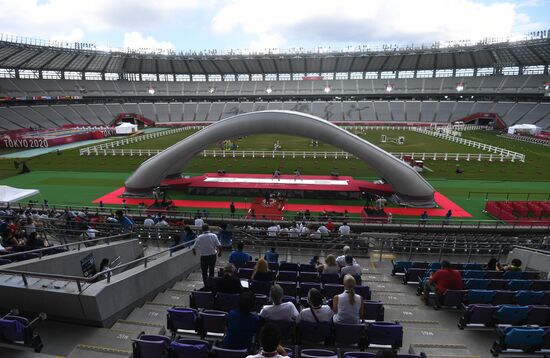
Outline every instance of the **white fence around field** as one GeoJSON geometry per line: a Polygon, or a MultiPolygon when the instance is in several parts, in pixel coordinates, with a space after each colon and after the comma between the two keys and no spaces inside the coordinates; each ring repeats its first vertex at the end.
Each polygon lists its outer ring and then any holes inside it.
{"type": "Polygon", "coordinates": [[[470,140],[459,137],[437,132],[432,130],[428,130],[419,128],[411,129],[412,130],[424,134],[432,136],[441,139],[449,141],[479,149],[497,154],[504,157],[510,158],[511,161],[520,160],[518,161],[525,162],[525,155],[517,152],[483,143],[470,140]]]}
{"type": "MultiPolygon", "coordinates": [[[[281,158],[304,159],[308,158],[315,159],[357,159],[355,156],[344,151],[334,152],[310,151],[242,151],[204,150],[197,156],[217,158],[281,158]]],[[[514,157],[491,153],[430,153],[398,152],[400,153],[389,153],[400,159],[407,157],[416,160],[440,160],[445,161],[449,160],[482,161],[514,161],[514,157]]],[[[87,148],[80,155],[97,156],[144,156],[148,157],[153,156],[163,151],[162,149],[134,149],[108,148],[100,149],[92,148],[88,152],[87,148]]]]}
{"type": "Polygon", "coordinates": [[[190,130],[195,130],[201,127],[190,127],[180,127],[172,129],[168,129],[163,131],[155,132],[133,137],[126,138],[114,141],[112,141],[80,149],[80,155],[90,155],[89,152],[100,152],[105,150],[110,149],[143,141],[157,138],[178,133],[190,130]]]}
{"type": "Polygon", "coordinates": [[[499,135],[499,137],[528,143],[550,147],[550,139],[547,139],[528,137],[520,135],[510,134],[505,134],[503,135],[499,135]]]}

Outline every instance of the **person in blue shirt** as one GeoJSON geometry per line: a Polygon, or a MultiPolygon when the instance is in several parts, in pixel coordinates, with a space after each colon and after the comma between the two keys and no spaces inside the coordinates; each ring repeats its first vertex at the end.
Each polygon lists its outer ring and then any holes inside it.
{"type": "Polygon", "coordinates": [[[279,253],[276,253],[276,249],[277,248],[273,247],[269,250],[271,251],[267,251],[264,256],[264,259],[269,262],[278,262],[279,253]]]}
{"type": "Polygon", "coordinates": [[[252,257],[247,253],[243,252],[244,248],[244,244],[241,240],[237,246],[237,251],[233,251],[230,255],[228,260],[231,263],[237,267],[237,268],[242,267],[246,264],[245,263],[252,260],[252,257]]]}
{"type": "Polygon", "coordinates": [[[181,235],[181,238],[184,243],[187,243],[183,246],[185,247],[189,247],[193,245],[192,241],[193,242],[196,238],[196,234],[193,231],[189,226],[185,226],[184,231],[181,235]]]}
{"type": "Polygon", "coordinates": [[[118,221],[122,226],[122,231],[123,233],[127,233],[131,231],[133,227],[134,223],[128,216],[124,215],[122,210],[117,210],[116,213],[116,218],[118,221]]]}
{"type": "Polygon", "coordinates": [[[247,349],[251,348],[253,338],[259,331],[261,325],[259,316],[253,313],[251,313],[255,305],[255,295],[250,291],[246,291],[240,294],[239,307],[237,310],[231,310],[226,317],[226,326],[227,324],[226,334],[223,340],[223,348],[230,349],[247,349]]]}
{"type": "Polygon", "coordinates": [[[228,231],[228,226],[226,223],[222,223],[220,227],[221,227],[221,231],[218,234],[221,245],[224,250],[231,250],[233,242],[232,240],[233,236],[233,232],[229,230],[228,231]]]}

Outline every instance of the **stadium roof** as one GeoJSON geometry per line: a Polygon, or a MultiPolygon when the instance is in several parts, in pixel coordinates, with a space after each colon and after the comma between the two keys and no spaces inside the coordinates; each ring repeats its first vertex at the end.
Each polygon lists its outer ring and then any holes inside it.
{"type": "Polygon", "coordinates": [[[358,52],[256,55],[206,55],[202,54],[182,55],[159,55],[96,51],[39,46],[1,41],[0,46],[0,68],[34,70],[115,73],[174,74],[255,74],[367,72],[374,71],[404,71],[469,68],[527,66],[546,65],[550,64],[550,38],[519,42],[503,43],[452,48],[399,50],[358,52]]]}

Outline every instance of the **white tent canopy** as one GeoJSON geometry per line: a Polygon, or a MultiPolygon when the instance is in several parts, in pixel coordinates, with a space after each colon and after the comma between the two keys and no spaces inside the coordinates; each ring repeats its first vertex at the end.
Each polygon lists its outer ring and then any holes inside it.
{"type": "Polygon", "coordinates": [[[508,129],[508,134],[524,134],[537,135],[541,133],[542,128],[532,124],[518,124],[516,125],[510,126],[508,129]]]}
{"type": "Polygon", "coordinates": [[[115,131],[117,135],[124,134],[130,134],[134,133],[138,131],[138,127],[137,125],[125,122],[123,122],[116,126],[115,131]]]}
{"type": "Polygon", "coordinates": [[[8,186],[4,185],[0,185],[0,202],[9,203],[16,202],[20,200],[40,193],[38,189],[21,189],[8,186]]]}

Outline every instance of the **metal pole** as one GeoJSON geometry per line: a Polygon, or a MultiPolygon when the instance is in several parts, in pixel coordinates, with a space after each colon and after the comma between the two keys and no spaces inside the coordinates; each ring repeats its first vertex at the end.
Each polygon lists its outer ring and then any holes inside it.
{"type": "Polygon", "coordinates": [[[409,256],[408,260],[411,261],[412,255],[413,246],[413,242],[411,239],[410,243],[409,256]]]}
{"type": "Polygon", "coordinates": [[[470,248],[468,257],[467,262],[468,263],[470,263],[471,256],[472,254],[473,244],[470,244],[470,248]]]}
{"type": "Polygon", "coordinates": [[[379,262],[383,261],[382,260],[383,250],[385,241],[384,238],[381,238],[381,244],[379,258],[379,262]]]}
{"type": "Polygon", "coordinates": [[[22,276],[22,280],[23,280],[25,286],[29,286],[28,285],[27,279],[25,274],[20,275],[22,276]]]}
{"type": "Polygon", "coordinates": [[[81,285],[80,280],[76,280],[77,287],[80,293],[82,290],[82,289],[81,285]]]}

